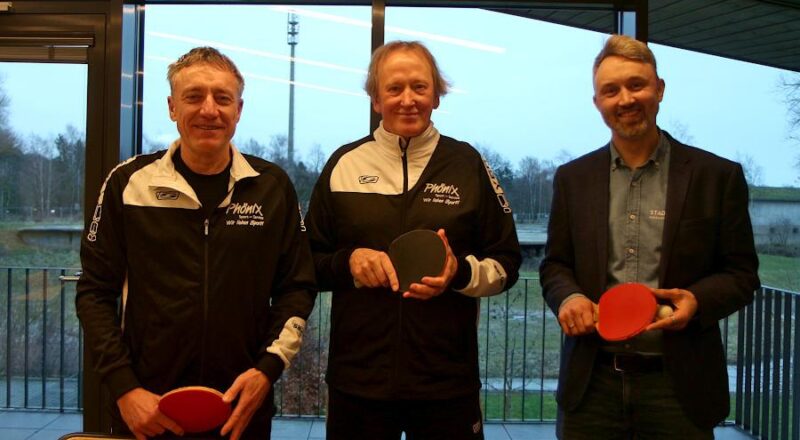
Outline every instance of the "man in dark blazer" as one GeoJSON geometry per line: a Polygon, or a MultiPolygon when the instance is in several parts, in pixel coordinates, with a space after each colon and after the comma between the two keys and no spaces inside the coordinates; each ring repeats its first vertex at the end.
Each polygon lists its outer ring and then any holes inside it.
{"type": "Polygon", "coordinates": [[[655,58],[645,44],[618,34],[609,39],[594,64],[594,103],[612,132],[611,143],[560,167],[554,176],[554,191],[545,257],[539,269],[544,298],[557,317],[565,335],[557,396],[559,408],[557,434],[561,439],[664,438],[713,438],[713,427],[729,413],[728,377],[718,321],[750,303],[760,283],[757,274],[758,264],[748,210],[748,192],[741,165],[683,144],[656,126],[656,117],[666,84],[658,77],[655,58]],[[602,293],[609,288],[628,281],[649,285],[659,302],[673,306],[673,315],[652,322],[640,336],[614,344],[601,339],[595,329],[596,307],[602,293]]]}

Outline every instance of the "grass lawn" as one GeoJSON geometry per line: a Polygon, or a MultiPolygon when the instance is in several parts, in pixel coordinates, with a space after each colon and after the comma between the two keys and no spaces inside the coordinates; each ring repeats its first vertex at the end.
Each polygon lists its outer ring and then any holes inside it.
{"type": "MultiPolygon", "coordinates": [[[[524,396],[522,392],[509,392],[505,394],[498,392],[490,392],[485,394],[484,410],[484,416],[486,420],[533,421],[551,421],[556,419],[556,402],[554,392],[525,391],[524,396]]],[[[484,397],[483,391],[480,397],[484,397]]]]}
{"type": "Polygon", "coordinates": [[[796,292],[800,292],[800,258],[796,257],[789,257],[760,254],[759,259],[760,264],[759,271],[759,275],[762,285],[796,292]]]}

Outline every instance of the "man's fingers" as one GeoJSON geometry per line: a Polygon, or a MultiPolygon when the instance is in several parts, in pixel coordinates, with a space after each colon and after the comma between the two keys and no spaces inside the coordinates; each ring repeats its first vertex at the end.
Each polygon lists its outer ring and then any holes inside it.
{"type": "Polygon", "coordinates": [[[168,417],[162,413],[160,413],[157,422],[163,427],[177,435],[182,436],[184,433],[182,428],[178,424],[168,417]]]}
{"type": "Polygon", "coordinates": [[[378,266],[376,269],[380,271],[383,279],[382,285],[386,287],[391,287],[395,291],[400,288],[400,283],[397,279],[397,274],[394,269],[394,265],[392,265],[392,261],[387,254],[381,252],[378,266]]]}

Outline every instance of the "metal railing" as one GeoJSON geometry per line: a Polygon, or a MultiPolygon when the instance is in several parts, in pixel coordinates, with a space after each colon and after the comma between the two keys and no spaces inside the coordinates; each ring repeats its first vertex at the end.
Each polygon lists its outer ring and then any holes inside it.
{"type": "MultiPolygon", "coordinates": [[[[76,270],[47,268],[0,268],[0,408],[78,411],[82,409],[81,398],[82,344],[81,331],[74,310],[75,285],[69,281],[76,270]]],[[[484,414],[487,421],[548,422],[554,420],[556,411],[555,394],[562,337],[556,319],[543,302],[537,278],[522,277],[516,286],[503,295],[482,299],[479,324],[480,363],[484,414]]],[[[720,323],[728,358],[732,395],[731,423],[761,438],[798,439],[800,435],[800,322],[800,294],[766,287],[758,290],[754,303],[720,323]]],[[[323,378],[326,369],[331,295],[325,292],[319,295],[308,324],[302,349],[276,386],[276,399],[279,417],[324,417],[327,388],[323,378]]]]}

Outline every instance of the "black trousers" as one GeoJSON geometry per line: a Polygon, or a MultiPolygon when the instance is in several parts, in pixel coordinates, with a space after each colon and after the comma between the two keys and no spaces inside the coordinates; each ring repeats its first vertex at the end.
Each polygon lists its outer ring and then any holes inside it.
{"type": "Polygon", "coordinates": [[[408,440],[484,440],[483,425],[478,392],[462,398],[438,400],[372,400],[344,393],[330,387],[326,428],[327,440],[348,440],[359,439],[382,440],[399,440],[404,431],[408,440]]]}

